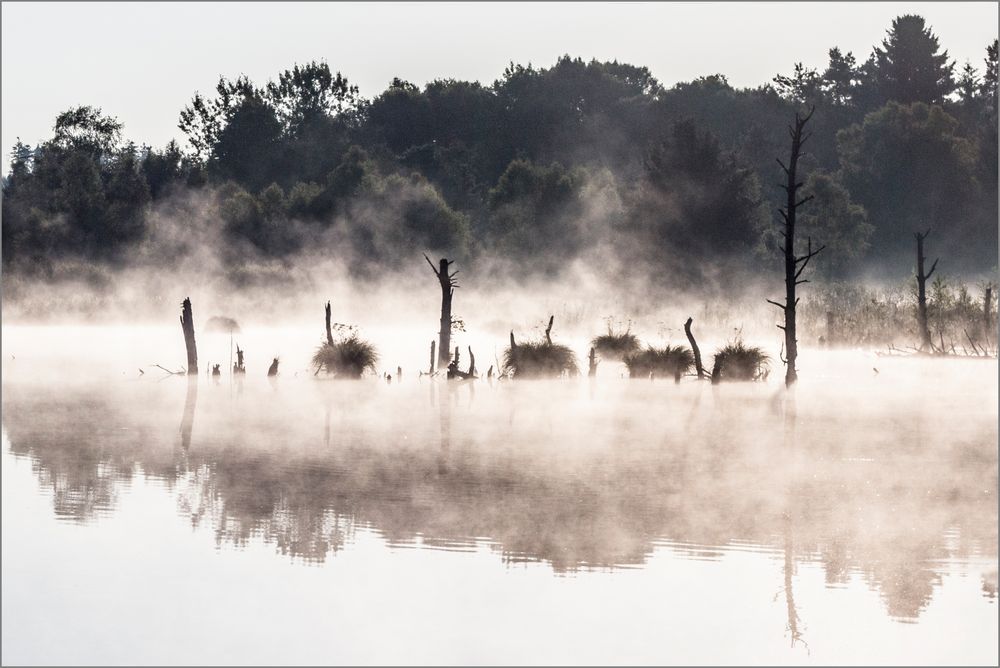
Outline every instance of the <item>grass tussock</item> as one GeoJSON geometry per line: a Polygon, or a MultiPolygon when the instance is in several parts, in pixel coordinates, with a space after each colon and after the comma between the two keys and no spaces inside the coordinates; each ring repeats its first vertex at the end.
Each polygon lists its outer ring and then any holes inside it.
{"type": "Polygon", "coordinates": [[[518,343],[513,349],[509,347],[504,351],[503,364],[503,372],[515,378],[549,378],[558,377],[564,374],[574,376],[579,374],[579,369],[576,358],[572,350],[564,345],[543,341],[518,343]]]}
{"type": "Polygon", "coordinates": [[[629,332],[616,333],[610,332],[596,337],[590,341],[596,352],[602,359],[622,361],[639,350],[640,343],[637,337],[629,332]]]}
{"type": "Polygon", "coordinates": [[[360,338],[355,332],[331,345],[325,341],[314,353],[312,360],[318,371],[323,369],[327,373],[338,377],[351,378],[360,378],[367,369],[376,372],[375,366],[378,360],[378,354],[373,344],[360,338]]]}
{"type": "Polygon", "coordinates": [[[737,341],[724,346],[715,353],[712,375],[713,382],[724,381],[752,381],[762,379],[768,370],[769,358],[760,347],[746,345],[741,341],[737,341]]]}
{"type": "Polygon", "coordinates": [[[646,349],[633,353],[623,359],[627,367],[631,378],[666,377],[673,377],[677,381],[694,366],[694,357],[692,351],[686,347],[667,345],[661,349],[649,345],[646,349]]]}

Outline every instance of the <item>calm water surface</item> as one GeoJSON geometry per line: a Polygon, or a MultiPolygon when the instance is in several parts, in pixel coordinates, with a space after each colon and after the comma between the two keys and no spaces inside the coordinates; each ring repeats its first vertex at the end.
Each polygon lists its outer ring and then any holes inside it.
{"type": "Polygon", "coordinates": [[[934,362],[812,351],[792,398],[776,382],[716,387],[696,382],[626,381],[609,366],[596,381],[453,384],[406,374],[400,383],[320,381],[291,368],[273,383],[254,372],[241,382],[164,378],[154,369],[60,375],[30,353],[30,337],[5,335],[2,484],[3,663],[973,663],[997,663],[997,367],[995,361],[934,362]]]}

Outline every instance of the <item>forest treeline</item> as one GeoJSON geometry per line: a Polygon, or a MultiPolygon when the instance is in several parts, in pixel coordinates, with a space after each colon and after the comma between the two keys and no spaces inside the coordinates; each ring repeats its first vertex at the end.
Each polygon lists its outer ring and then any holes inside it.
{"type": "Polygon", "coordinates": [[[186,249],[183,239],[217,239],[219,254],[234,268],[254,258],[291,262],[304,250],[322,253],[364,272],[419,260],[421,250],[473,264],[483,258],[501,259],[526,275],[551,273],[579,258],[606,258],[608,266],[674,282],[682,275],[690,282],[719,262],[753,269],[778,259],[776,212],[783,196],[776,157],[787,153],[788,125],[797,110],[816,107],[801,169],[811,203],[803,209],[799,235],[827,246],[815,270],[828,279],[877,274],[897,278],[913,267],[913,232],[934,227],[934,254],[942,256],[942,270],[953,275],[995,270],[997,259],[997,41],[984,47],[982,65],[956,66],[921,16],[898,17],[866,59],[831,47],[827,66],[819,71],[797,64],[760,87],[737,89],[718,73],[666,88],[643,66],[564,57],[548,68],[512,63],[492,85],[444,79],[419,87],[397,78],[374,99],[364,99],[346,77],[321,61],[295,65],[265,83],[222,77],[211,94],[196,93],[178,114],[186,143],[155,148],[126,140],[121,123],[95,106],[78,106],[57,116],[52,138],[34,147],[17,142],[3,186],[2,252],[5,272],[44,277],[66,258],[115,268],[140,256],[167,263],[186,249]]]}

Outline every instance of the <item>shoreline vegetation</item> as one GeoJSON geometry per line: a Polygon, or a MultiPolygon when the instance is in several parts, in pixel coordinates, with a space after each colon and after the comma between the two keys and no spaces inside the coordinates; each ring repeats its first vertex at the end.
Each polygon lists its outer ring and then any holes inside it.
{"type": "Polygon", "coordinates": [[[734,283],[777,267],[786,202],[787,128],[791,117],[810,119],[793,188],[802,199],[793,254],[805,252],[807,239],[825,251],[810,270],[823,282],[898,281],[913,268],[912,235],[929,231],[943,271],[958,280],[995,278],[997,270],[997,42],[984,46],[982,63],[956,64],[922,17],[901,14],[867,55],[847,53],[832,45],[826,69],[809,69],[789,56],[790,70],[756,87],[734,88],[720,72],[664,87],[645,66],[564,56],[548,67],[511,63],[493,83],[436,79],[422,87],[397,78],[372,99],[363,98],[347,77],[323,61],[299,63],[262,82],[234,72],[178,105],[181,139],[159,149],[128,138],[112,111],[83,103],[56,116],[51,137],[34,144],[16,142],[3,183],[2,258],[5,284],[18,298],[36,287],[77,281],[99,289],[124,269],[190,274],[237,289],[280,282],[293,268],[301,280],[316,283],[320,260],[334,261],[355,279],[392,279],[401,260],[422,249],[483,274],[550,281],[574,262],[597,268],[609,285],[641,276],[655,292],[702,291],[708,283],[734,283]]]}

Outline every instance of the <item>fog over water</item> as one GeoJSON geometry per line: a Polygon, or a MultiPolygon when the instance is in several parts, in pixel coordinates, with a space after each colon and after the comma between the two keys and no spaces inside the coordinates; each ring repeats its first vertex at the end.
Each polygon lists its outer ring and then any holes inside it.
{"type": "MultiPolygon", "coordinates": [[[[801,349],[798,386],[786,393],[766,311],[752,320],[775,370],[766,382],[713,385],[695,380],[628,380],[621,363],[601,362],[596,379],[452,381],[425,376],[435,301],[427,299],[430,318],[408,319],[425,304],[375,302],[360,331],[380,348],[379,370],[394,377],[344,381],[313,377],[308,358],[323,337],[321,309],[279,322],[251,316],[236,338],[247,354],[247,377],[212,379],[205,372],[211,362],[228,366],[229,335],[203,331],[221,305],[194,306],[202,373],[193,383],[152,366],[183,367],[183,342],[179,325],[5,325],[3,329],[3,662],[373,662],[844,663],[995,663],[997,659],[997,361],[887,357],[862,350],[801,349]],[[282,357],[279,377],[264,378],[273,356],[282,357]]],[[[470,332],[455,335],[464,357],[471,344],[481,374],[500,357],[509,326],[525,339],[540,335],[546,308],[557,314],[552,338],[572,345],[583,366],[589,336],[601,331],[599,307],[587,307],[574,322],[572,302],[517,304],[469,296],[470,332]],[[494,303],[497,321],[480,328],[487,312],[494,303]]],[[[633,323],[645,340],[684,341],[671,312],[633,323]]],[[[734,334],[706,326],[704,355],[734,334]]],[[[351,317],[361,320],[364,306],[349,302],[351,317]]]]}

